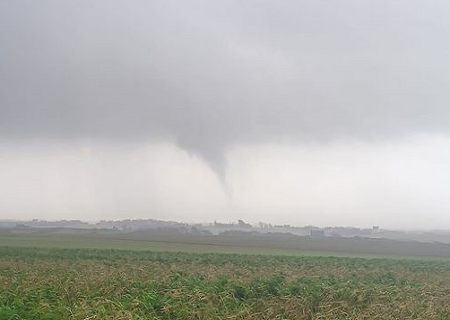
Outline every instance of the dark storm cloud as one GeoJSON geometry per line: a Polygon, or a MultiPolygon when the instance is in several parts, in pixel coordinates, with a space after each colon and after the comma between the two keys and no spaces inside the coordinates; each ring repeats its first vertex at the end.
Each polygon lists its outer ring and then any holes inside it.
{"type": "Polygon", "coordinates": [[[316,1],[75,1],[35,1],[7,0],[0,3],[0,135],[6,139],[56,139],[73,138],[136,140],[170,139],[189,151],[200,154],[220,176],[224,173],[224,151],[234,144],[277,140],[302,141],[340,139],[375,139],[424,132],[447,133],[450,127],[450,41],[450,6],[444,1],[316,1]]]}

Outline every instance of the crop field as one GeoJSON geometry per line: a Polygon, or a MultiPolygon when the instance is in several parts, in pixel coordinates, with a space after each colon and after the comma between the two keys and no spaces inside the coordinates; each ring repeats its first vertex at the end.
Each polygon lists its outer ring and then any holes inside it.
{"type": "Polygon", "coordinates": [[[407,260],[328,257],[256,255],[205,253],[158,252],[104,249],[80,249],[0,247],[0,320],[30,319],[43,320],[80,319],[450,319],[450,264],[444,261],[407,260]]]}
{"type": "Polygon", "coordinates": [[[323,238],[295,237],[287,235],[254,235],[212,236],[185,234],[166,234],[157,232],[100,234],[84,233],[53,232],[40,230],[24,233],[0,233],[0,246],[19,247],[33,247],[71,249],[114,249],[148,251],[160,251],[198,253],[225,253],[248,254],[279,255],[359,257],[370,258],[405,258],[422,260],[445,259],[450,261],[450,243],[430,243],[381,239],[347,238],[323,238]]]}

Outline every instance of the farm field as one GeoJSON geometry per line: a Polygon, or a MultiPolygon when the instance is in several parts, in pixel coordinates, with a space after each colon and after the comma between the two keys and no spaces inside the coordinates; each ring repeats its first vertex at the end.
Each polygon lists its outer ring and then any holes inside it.
{"type": "Polygon", "coordinates": [[[331,257],[258,255],[143,251],[104,249],[72,249],[50,248],[0,247],[0,320],[33,319],[214,319],[450,319],[450,263],[443,261],[331,257]]]}
{"type": "Polygon", "coordinates": [[[327,256],[348,257],[425,259],[432,260],[438,259],[450,261],[450,245],[446,243],[425,243],[409,241],[401,241],[381,239],[351,238],[324,238],[318,239],[285,235],[263,235],[219,236],[183,234],[167,234],[154,232],[136,233],[101,233],[97,234],[87,233],[82,234],[63,232],[52,232],[36,231],[27,233],[0,233],[0,246],[21,247],[69,248],[111,249],[200,253],[226,253],[249,254],[327,256]]]}

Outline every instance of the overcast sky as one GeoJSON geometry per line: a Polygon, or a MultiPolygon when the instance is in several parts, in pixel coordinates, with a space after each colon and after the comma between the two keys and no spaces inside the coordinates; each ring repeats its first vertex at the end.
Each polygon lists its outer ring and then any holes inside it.
{"type": "Polygon", "coordinates": [[[0,2],[0,219],[103,219],[148,218],[202,222],[243,219],[252,222],[328,225],[370,226],[377,225],[388,228],[450,228],[450,18],[450,4],[446,1],[387,0],[197,1],[77,0],[61,1],[7,0],[0,2]]]}

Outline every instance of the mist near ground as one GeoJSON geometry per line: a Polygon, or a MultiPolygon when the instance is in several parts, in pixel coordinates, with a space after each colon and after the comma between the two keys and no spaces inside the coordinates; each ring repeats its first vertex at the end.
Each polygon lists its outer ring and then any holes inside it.
{"type": "Polygon", "coordinates": [[[261,221],[277,224],[314,225],[324,226],[337,225],[369,227],[373,225],[401,229],[444,229],[450,226],[450,219],[446,213],[450,205],[448,194],[450,177],[450,141],[446,138],[430,138],[423,137],[408,141],[372,144],[311,144],[300,147],[296,145],[267,145],[235,147],[228,155],[227,185],[228,193],[216,175],[201,158],[171,144],[121,144],[101,145],[90,143],[54,143],[46,145],[3,146],[0,156],[0,168],[4,168],[0,182],[2,218],[30,219],[35,218],[54,220],[67,219],[97,220],[106,219],[149,218],[190,222],[230,221],[244,219],[254,223],[261,221]]]}
{"type": "Polygon", "coordinates": [[[234,220],[263,221],[278,223],[369,226],[376,225],[397,228],[450,228],[450,161],[449,54],[450,6],[445,0],[429,3],[421,1],[298,1],[272,2],[232,1],[208,3],[204,1],[11,1],[0,3],[0,218],[89,219],[155,218],[188,221],[234,220]]]}

